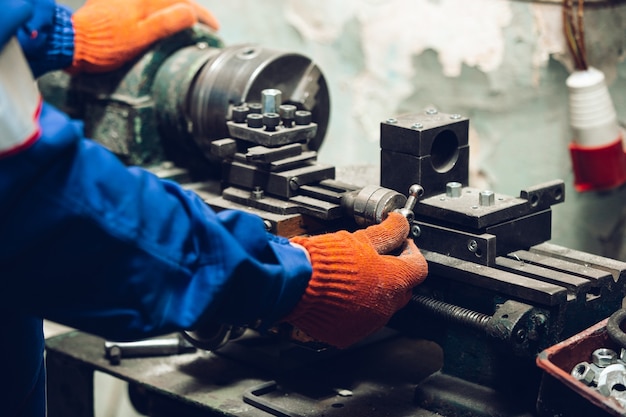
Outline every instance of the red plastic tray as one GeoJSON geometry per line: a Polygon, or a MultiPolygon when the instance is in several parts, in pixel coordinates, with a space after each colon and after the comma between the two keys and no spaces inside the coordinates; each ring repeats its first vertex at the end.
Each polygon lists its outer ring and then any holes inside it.
{"type": "Polygon", "coordinates": [[[610,415],[617,416],[626,416],[626,410],[616,401],[601,394],[594,389],[575,379],[569,374],[575,365],[583,361],[590,362],[591,353],[596,349],[603,347],[609,348],[619,352],[620,348],[611,340],[606,330],[607,318],[593,326],[561,342],[542,351],[537,357],[536,362],[538,366],[555,379],[589,402],[610,415]]]}

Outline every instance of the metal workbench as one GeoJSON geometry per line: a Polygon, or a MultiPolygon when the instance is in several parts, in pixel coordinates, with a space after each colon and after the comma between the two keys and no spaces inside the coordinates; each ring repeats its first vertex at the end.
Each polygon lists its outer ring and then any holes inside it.
{"type": "Polygon", "coordinates": [[[428,417],[436,415],[416,406],[413,400],[416,385],[441,366],[441,353],[435,345],[426,341],[385,334],[377,340],[347,351],[306,352],[300,347],[285,348],[270,339],[251,336],[232,341],[217,353],[202,351],[171,356],[123,359],[119,365],[112,365],[104,354],[104,339],[75,330],[47,340],[48,399],[49,417],[94,417],[94,372],[99,371],[128,382],[132,402],[144,413],[152,417],[225,416],[262,417],[271,416],[359,416],[428,417]]]}

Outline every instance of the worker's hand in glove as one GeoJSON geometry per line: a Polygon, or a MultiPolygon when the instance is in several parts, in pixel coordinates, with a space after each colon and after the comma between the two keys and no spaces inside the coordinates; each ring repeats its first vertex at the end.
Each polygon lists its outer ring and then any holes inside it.
{"type": "Polygon", "coordinates": [[[196,4],[194,0],[87,0],[85,4],[74,13],[72,18],[75,34],[75,52],[70,72],[104,72],[116,69],[137,56],[151,44],[193,25],[198,22],[203,23],[215,30],[220,26],[217,19],[207,10],[196,4]]]}
{"type": "Polygon", "coordinates": [[[410,224],[400,213],[390,213],[387,219],[381,223],[353,233],[343,231],[310,237],[294,237],[291,242],[303,246],[309,254],[313,269],[312,277],[303,296],[294,309],[284,320],[301,330],[314,339],[341,348],[345,348],[383,327],[395,312],[406,305],[410,299],[414,287],[423,281],[427,274],[427,263],[411,239],[407,239],[410,224]],[[400,254],[389,254],[400,249],[400,254]]]}

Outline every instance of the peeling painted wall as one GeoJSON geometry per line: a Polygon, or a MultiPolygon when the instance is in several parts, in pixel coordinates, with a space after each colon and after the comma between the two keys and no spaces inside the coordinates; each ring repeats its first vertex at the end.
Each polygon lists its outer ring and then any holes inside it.
{"type": "MultiPolygon", "coordinates": [[[[568,186],[565,203],[554,207],[553,242],[574,248],[626,259],[624,235],[626,191],[620,191],[604,195],[576,193],[572,187],[573,179],[567,146],[571,139],[568,121],[566,79],[573,66],[562,35],[561,7],[556,5],[504,0],[348,0],[340,2],[329,0],[265,0],[261,2],[200,0],[214,11],[223,24],[221,35],[227,43],[258,42],[268,47],[298,51],[314,59],[325,73],[331,91],[332,113],[328,136],[320,152],[320,161],[338,165],[378,164],[378,127],[380,122],[394,115],[421,110],[431,104],[446,112],[470,116],[472,185],[516,196],[522,188],[558,178],[563,179],[568,186]]],[[[592,65],[604,71],[621,121],[626,119],[626,65],[623,58],[626,41],[626,5],[608,8],[587,8],[585,18],[589,59],[592,65]]]]}

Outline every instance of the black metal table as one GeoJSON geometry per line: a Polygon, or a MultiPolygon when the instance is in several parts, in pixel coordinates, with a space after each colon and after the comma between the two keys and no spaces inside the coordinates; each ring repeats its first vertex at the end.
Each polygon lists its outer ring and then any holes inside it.
{"type": "Polygon", "coordinates": [[[396,336],[386,337],[348,351],[308,354],[300,348],[285,348],[266,338],[246,337],[231,342],[217,353],[202,351],[171,356],[123,359],[119,365],[112,365],[104,355],[104,339],[75,330],[47,340],[48,401],[49,417],[94,417],[94,372],[99,371],[128,382],[143,412],[150,416],[227,416],[266,417],[271,415],[285,417],[332,416],[375,416],[379,417],[430,416],[435,415],[416,406],[413,400],[415,388],[423,379],[437,370],[441,364],[441,353],[435,345],[427,341],[396,336]]]}

